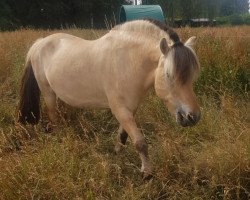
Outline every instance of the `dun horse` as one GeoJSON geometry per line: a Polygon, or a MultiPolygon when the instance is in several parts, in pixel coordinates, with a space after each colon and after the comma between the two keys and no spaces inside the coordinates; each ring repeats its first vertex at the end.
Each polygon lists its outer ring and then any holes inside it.
{"type": "Polygon", "coordinates": [[[70,35],[61,33],[48,36],[35,42],[27,54],[26,65],[22,79],[21,92],[21,98],[19,106],[19,122],[34,124],[38,123],[40,116],[39,106],[40,92],[44,98],[51,123],[55,124],[57,120],[56,107],[56,99],[58,98],[70,105],[76,107],[110,108],[113,114],[120,124],[115,150],[119,152],[129,136],[140,156],[142,164],[141,170],[146,178],[152,174],[152,166],[149,159],[147,144],[141,132],[137,127],[134,116],[139,104],[149,89],[154,86],[156,93],[164,102],[171,113],[175,116],[177,123],[183,126],[193,126],[200,120],[200,110],[193,89],[193,82],[199,71],[199,63],[193,48],[195,44],[195,37],[189,38],[185,43],[181,42],[178,35],[164,24],[157,21],[143,20],[137,20],[116,26],[107,34],[96,40],[89,41],[70,35]]]}

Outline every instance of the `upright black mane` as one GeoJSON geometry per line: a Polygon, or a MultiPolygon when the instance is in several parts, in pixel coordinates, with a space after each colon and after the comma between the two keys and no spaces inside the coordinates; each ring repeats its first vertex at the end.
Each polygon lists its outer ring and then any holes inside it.
{"type": "Polygon", "coordinates": [[[180,39],[177,33],[165,23],[161,22],[157,20],[151,19],[146,19],[146,21],[148,21],[156,26],[167,33],[172,41],[175,43],[173,44],[177,44],[181,43],[180,40],[180,39]]]}
{"type": "Polygon", "coordinates": [[[199,63],[197,58],[195,54],[190,49],[185,46],[184,46],[176,32],[172,29],[165,23],[160,22],[160,21],[148,19],[147,21],[148,21],[167,33],[174,44],[171,48],[172,56],[173,54],[174,68],[174,72],[173,76],[175,76],[175,80],[179,82],[180,84],[184,84],[188,81],[193,78],[194,75],[198,73],[199,69],[199,63]]]}

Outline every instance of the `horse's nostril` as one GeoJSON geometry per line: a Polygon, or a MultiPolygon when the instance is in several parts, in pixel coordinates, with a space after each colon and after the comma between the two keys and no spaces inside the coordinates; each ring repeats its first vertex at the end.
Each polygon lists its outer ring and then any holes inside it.
{"type": "Polygon", "coordinates": [[[178,110],[177,115],[178,119],[182,121],[185,117],[184,114],[179,111],[178,110]]]}
{"type": "Polygon", "coordinates": [[[176,114],[176,118],[177,122],[183,126],[183,127],[190,126],[194,126],[199,120],[200,116],[199,114],[195,114],[191,113],[192,112],[186,114],[186,113],[182,111],[178,111],[176,114]]]}
{"type": "Polygon", "coordinates": [[[196,117],[194,115],[190,114],[189,115],[188,113],[187,118],[190,122],[195,123],[196,121],[196,117]]]}

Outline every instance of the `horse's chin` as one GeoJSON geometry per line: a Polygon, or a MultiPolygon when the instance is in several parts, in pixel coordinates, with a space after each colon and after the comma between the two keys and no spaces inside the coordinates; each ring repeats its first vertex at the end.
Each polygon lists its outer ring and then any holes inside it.
{"type": "Polygon", "coordinates": [[[183,127],[195,126],[193,125],[195,124],[189,124],[188,122],[184,121],[177,121],[177,123],[183,127]]]}

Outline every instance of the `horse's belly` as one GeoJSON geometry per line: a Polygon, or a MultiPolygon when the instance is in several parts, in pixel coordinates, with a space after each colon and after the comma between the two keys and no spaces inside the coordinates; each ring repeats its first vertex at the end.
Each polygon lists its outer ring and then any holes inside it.
{"type": "Polygon", "coordinates": [[[107,100],[103,98],[104,99],[96,98],[92,98],[88,97],[83,99],[76,99],[71,97],[67,97],[63,95],[57,94],[57,97],[66,103],[74,107],[85,108],[83,107],[98,108],[108,108],[109,106],[107,100]]]}
{"type": "Polygon", "coordinates": [[[56,79],[56,78],[50,82],[50,85],[53,91],[56,93],[57,97],[66,103],[72,106],[77,107],[90,107],[101,108],[105,108],[109,107],[107,98],[102,84],[100,83],[91,81],[91,80],[87,81],[85,80],[84,82],[79,79],[68,80],[64,80],[56,79]]]}
{"type": "Polygon", "coordinates": [[[75,94],[69,91],[62,91],[64,92],[57,91],[56,93],[57,97],[66,103],[72,106],[81,108],[86,107],[101,108],[105,108],[109,107],[107,99],[105,96],[101,96],[100,94],[95,94],[90,92],[82,91],[81,94],[75,94]]]}

